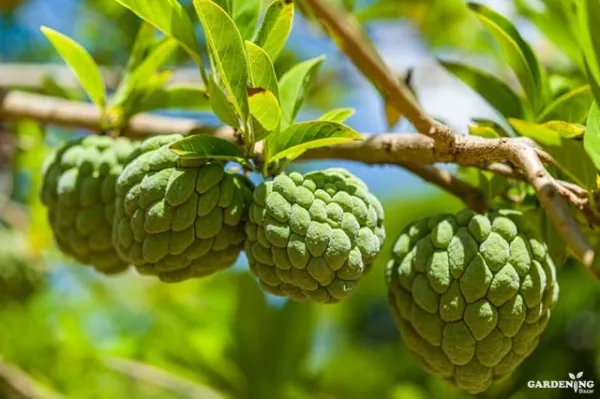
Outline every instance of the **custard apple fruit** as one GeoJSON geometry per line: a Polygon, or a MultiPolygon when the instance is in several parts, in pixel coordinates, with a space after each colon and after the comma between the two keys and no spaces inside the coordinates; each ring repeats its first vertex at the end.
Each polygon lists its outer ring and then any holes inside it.
{"type": "Polygon", "coordinates": [[[119,257],[112,244],[112,228],[115,205],[115,183],[124,163],[136,146],[126,138],[115,139],[105,136],[91,135],[63,143],[47,160],[44,166],[44,176],[41,195],[43,204],[47,206],[50,225],[54,234],[57,244],[63,253],[71,256],[81,263],[94,266],[97,270],[108,274],[122,272],[129,265],[119,257]]]}
{"type": "Polygon", "coordinates": [[[201,277],[232,266],[242,249],[245,238],[244,225],[252,197],[252,184],[244,176],[226,171],[222,161],[202,161],[193,166],[189,165],[183,166],[178,156],[167,145],[183,137],[179,135],[166,135],[147,139],[133,155],[117,181],[117,199],[115,224],[113,232],[113,241],[120,255],[135,266],[140,274],[157,276],[164,282],[176,282],[195,277],[201,277]]]}
{"type": "Polygon", "coordinates": [[[372,264],[382,247],[385,237],[383,223],[384,213],[380,202],[370,193],[363,182],[345,170],[336,168],[302,174],[296,172],[278,175],[274,180],[262,183],[255,191],[246,229],[247,239],[245,246],[251,272],[257,276],[264,290],[277,296],[286,296],[298,301],[307,299],[325,303],[335,303],[349,296],[362,276],[370,270],[372,264]]]}
{"type": "Polygon", "coordinates": [[[387,279],[389,291],[389,302],[405,344],[418,358],[425,369],[472,393],[484,391],[494,382],[509,376],[515,369],[536,347],[558,297],[558,287],[555,268],[546,246],[518,212],[502,210],[484,216],[467,210],[454,215],[443,215],[415,222],[405,229],[395,244],[392,258],[387,265],[387,279]]]}
{"type": "Polygon", "coordinates": [[[12,302],[24,303],[43,288],[43,275],[37,263],[30,254],[30,251],[26,240],[18,232],[5,229],[0,229],[0,306],[5,303],[12,302]]]}

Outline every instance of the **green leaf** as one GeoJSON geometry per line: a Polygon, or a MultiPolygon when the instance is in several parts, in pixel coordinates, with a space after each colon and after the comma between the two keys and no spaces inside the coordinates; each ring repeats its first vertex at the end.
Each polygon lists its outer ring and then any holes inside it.
{"type": "Polygon", "coordinates": [[[214,81],[213,77],[209,76],[209,97],[210,105],[213,111],[222,122],[233,127],[238,128],[240,127],[240,121],[232,105],[227,98],[226,94],[222,90],[214,81]]]}
{"type": "Polygon", "coordinates": [[[472,167],[459,167],[459,176],[464,179],[472,185],[480,189],[484,196],[485,203],[489,204],[493,204],[495,199],[499,196],[504,195],[508,189],[509,183],[508,179],[504,176],[472,167]]]}
{"type": "Polygon", "coordinates": [[[527,19],[535,24],[540,31],[561,51],[571,59],[577,66],[582,66],[582,55],[580,51],[577,38],[573,28],[575,23],[573,1],[580,1],[578,0],[570,0],[544,1],[544,6],[541,11],[539,6],[537,8],[531,0],[516,0],[515,2],[518,8],[527,19]]]}
{"type": "Polygon", "coordinates": [[[334,109],[327,112],[322,115],[318,120],[325,121],[330,121],[342,123],[349,118],[355,114],[355,110],[351,108],[337,108],[339,109],[334,109]]]}
{"type": "Polygon", "coordinates": [[[65,99],[74,101],[78,101],[80,98],[78,89],[75,89],[63,87],[50,75],[43,76],[41,83],[41,92],[46,95],[65,99]]]}
{"type": "Polygon", "coordinates": [[[115,0],[120,4],[129,9],[145,21],[149,23],[169,37],[175,38],[202,70],[203,66],[192,23],[186,11],[177,0],[163,0],[159,1],[137,0],[115,0]]]}
{"type": "Polygon", "coordinates": [[[584,144],[585,150],[598,170],[600,170],[600,108],[595,101],[590,110],[587,123],[587,128],[584,137],[584,144]]]}
{"type": "Polygon", "coordinates": [[[131,75],[131,81],[134,88],[148,79],[160,69],[174,54],[178,47],[178,42],[174,39],[169,38],[163,42],[135,69],[131,75]]]}
{"type": "Polygon", "coordinates": [[[252,118],[251,119],[254,135],[254,141],[258,141],[266,137],[272,132],[276,130],[279,126],[281,115],[281,111],[277,99],[273,93],[264,89],[253,89],[250,94],[249,101],[250,110],[252,118]]]}
{"type": "Polygon", "coordinates": [[[211,0],[231,16],[232,15],[233,1],[237,1],[235,0],[211,0]]]}
{"type": "MultiPolygon", "coordinates": [[[[113,98],[113,102],[108,112],[110,124],[108,128],[114,129],[122,127],[133,115],[143,110],[139,106],[145,99],[153,94],[162,90],[170,79],[172,73],[168,71],[152,74],[144,83],[143,86],[139,86],[134,90],[129,90],[126,94],[123,90],[116,94],[121,98],[113,98]]],[[[121,86],[126,89],[126,86],[121,86]]]]}
{"type": "Polygon", "coordinates": [[[286,159],[290,161],[296,158],[309,149],[363,139],[361,135],[349,127],[338,122],[324,121],[310,121],[291,125],[280,133],[269,138],[269,155],[266,161],[271,162],[286,159]]]}
{"type": "Polygon", "coordinates": [[[584,123],[587,117],[591,105],[594,100],[589,84],[572,90],[559,97],[546,107],[537,119],[540,123],[553,120],[560,120],[571,123],[584,123]]]}
{"type": "Polygon", "coordinates": [[[496,130],[488,126],[470,125],[468,125],[468,127],[469,135],[474,136],[486,138],[499,138],[501,137],[496,130]]]}
{"type": "Polygon", "coordinates": [[[596,102],[600,102],[600,81],[597,81],[593,74],[593,73],[587,59],[584,62],[585,69],[588,80],[589,86],[590,84],[591,91],[596,102]]]}
{"type": "Polygon", "coordinates": [[[479,126],[483,128],[489,128],[495,131],[496,137],[510,137],[515,136],[514,132],[508,130],[500,124],[494,121],[488,119],[480,118],[473,118],[473,121],[479,126]]]}
{"type": "Polygon", "coordinates": [[[566,121],[549,121],[540,125],[559,133],[560,137],[567,139],[582,139],[585,133],[585,128],[583,125],[565,122],[566,121]]]}
{"type": "Polygon", "coordinates": [[[353,12],[356,6],[356,0],[342,0],[342,2],[344,6],[348,11],[353,12]]]}
{"type": "Polygon", "coordinates": [[[177,141],[169,145],[169,148],[179,156],[186,162],[197,160],[213,159],[237,162],[244,165],[248,164],[243,152],[238,146],[226,140],[207,134],[195,134],[177,141]]]}
{"type": "Polygon", "coordinates": [[[385,101],[384,111],[386,119],[388,129],[392,129],[399,122],[402,117],[402,112],[398,111],[397,107],[390,102],[388,98],[385,101]]]}
{"type": "Polygon", "coordinates": [[[91,100],[99,109],[103,110],[106,105],[106,91],[102,76],[98,66],[88,52],[79,44],[67,36],[47,27],[42,27],[40,31],[48,38],[55,49],[73,72],[91,100]]]}
{"type": "Polygon", "coordinates": [[[204,87],[197,87],[186,85],[173,85],[168,87],[156,90],[147,95],[136,103],[132,112],[135,113],[167,109],[191,110],[202,111],[210,109],[210,103],[208,94],[204,87]]]}
{"type": "Polygon", "coordinates": [[[249,115],[248,99],[247,94],[248,68],[244,46],[241,36],[233,20],[222,8],[208,0],[194,0],[194,6],[201,22],[212,58],[218,70],[221,82],[227,90],[233,105],[240,118],[246,121],[249,115]]]}
{"type": "Polygon", "coordinates": [[[266,89],[273,93],[278,100],[279,97],[279,88],[277,78],[274,67],[271,60],[268,55],[263,49],[251,42],[246,41],[245,44],[248,61],[250,80],[253,87],[266,89]]]}
{"type": "Polygon", "coordinates": [[[130,55],[126,69],[126,75],[134,71],[146,58],[156,43],[156,30],[152,25],[144,21],[140,26],[134,44],[132,51],[130,55]]]}
{"type": "Polygon", "coordinates": [[[580,46],[583,52],[586,70],[596,101],[600,101],[600,94],[598,88],[600,85],[600,27],[598,21],[600,21],[600,3],[596,0],[582,0],[578,8],[578,12],[580,28],[580,46]]]}
{"type": "Polygon", "coordinates": [[[294,66],[286,73],[282,77],[279,84],[280,101],[282,112],[282,129],[293,123],[301,107],[307,92],[312,81],[324,60],[323,56],[302,62],[294,66]]]}
{"type": "MultiPolygon", "coordinates": [[[[559,168],[567,177],[581,186],[592,190],[596,185],[596,168],[588,156],[581,140],[574,139],[571,137],[578,137],[577,131],[581,132],[581,127],[576,125],[568,124],[566,122],[538,124],[510,118],[509,123],[523,136],[531,138],[536,141],[539,145],[555,159],[559,168]]],[[[586,139],[588,135],[586,132],[586,139]]]]}
{"type": "Polygon", "coordinates": [[[294,5],[292,0],[275,0],[267,9],[264,18],[254,41],[258,45],[264,49],[272,60],[275,60],[283,48],[291,31],[294,17],[294,5]]]}
{"type": "Polygon", "coordinates": [[[262,7],[262,0],[233,0],[232,8],[233,8],[232,14],[236,25],[238,28],[243,38],[248,40],[252,39],[256,30],[258,20],[262,7]]]}
{"type": "Polygon", "coordinates": [[[540,64],[530,47],[522,38],[514,26],[508,19],[489,8],[479,4],[469,3],[469,7],[483,23],[500,45],[505,57],[515,73],[527,97],[536,111],[544,104],[546,93],[546,85],[544,73],[540,64]]]}
{"type": "Polygon", "coordinates": [[[131,89],[131,76],[134,70],[139,67],[142,62],[146,59],[156,44],[156,29],[150,24],[144,21],[143,21],[137,33],[135,41],[123,76],[115,92],[112,96],[110,100],[111,105],[113,108],[122,106],[124,102],[128,101],[127,97],[130,97],[131,89]]]}
{"type": "Polygon", "coordinates": [[[520,99],[508,85],[498,78],[488,73],[467,65],[444,61],[440,61],[441,65],[446,69],[464,82],[479,94],[495,109],[506,118],[512,117],[519,118],[523,118],[523,106],[520,99]]]}
{"type": "Polygon", "coordinates": [[[495,138],[510,137],[511,135],[501,126],[497,124],[490,121],[474,120],[476,123],[476,125],[468,125],[469,134],[473,136],[481,137],[486,138],[495,138]]]}
{"type": "Polygon", "coordinates": [[[126,78],[120,85],[112,100],[113,106],[118,106],[127,101],[132,92],[139,91],[148,85],[149,81],[167,61],[173,56],[179,45],[175,39],[167,38],[146,57],[126,78]]]}

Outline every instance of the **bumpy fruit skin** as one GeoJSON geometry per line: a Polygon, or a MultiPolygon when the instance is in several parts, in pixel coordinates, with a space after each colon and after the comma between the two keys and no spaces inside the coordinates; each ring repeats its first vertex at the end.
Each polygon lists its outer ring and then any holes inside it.
{"type": "Polygon", "coordinates": [[[16,232],[3,229],[0,232],[0,305],[11,302],[24,303],[36,293],[40,291],[43,285],[43,276],[36,263],[28,254],[27,241],[16,232]]]}
{"type": "Polygon", "coordinates": [[[66,142],[62,145],[48,158],[44,167],[44,176],[42,190],[42,202],[47,206],[50,225],[53,231],[57,244],[63,253],[71,256],[81,263],[94,266],[98,271],[108,274],[120,273],[129,265],[119,257],[112,244],[112,229],[115,204],[115,184],[126,160],[136,147],[132,142],[124,138],[113,139],[105,136],[91,135],[82,138],[66,142]]]}
{"type": "Polygon", "coordinates": [[[390,305],[406,345],[418,358],[425,369],[472,393],[484,391],[494,382],[509,376],[514,370],[536,347],[558,297],[555,266],[549,256],[546,245],[539,240],[535,231],[528,225],[520,213],[512,211],[497,211],[485,216],[466,210],[454,215],[443,215],[415,222],[405,229],[394,246],[392,260],[388,262],[387,273],[390,305]]]}
{"type": "Polygon", "coordinates": [[[369,271],[384,242],[385,232],[383,225],[384,212],[380,202],[370,193],[363,182],[345,170],[335,168],[303,175],[296,172],[278,175],[274,180],[262,183],[254,192],[254,201],[250,209],[249,220],[246,226],[247,240],[245,246],[251,272],[258,277],[261,285],[265,291],[278,296],[286,296],[299,301],[307,299],[324,303],[335,303],[351,295],[361,277],[369,271]]]}
{"type": "Polygon", "coordinates": [[[223,162],[211,161],[183,167],[178,156],[167,145],[179,139],[181,135],[166,135],[147,139],[132,157],[117,181],[117,202],[113,240],[119,254],[134,265],[140,274],[157,276],[164,282],[176,282],[195,277],[205,276],[233,265],[242,249],[245,238],[244,225],[252,196],[252,184],[243,176],[225,171],[223,162]]]}

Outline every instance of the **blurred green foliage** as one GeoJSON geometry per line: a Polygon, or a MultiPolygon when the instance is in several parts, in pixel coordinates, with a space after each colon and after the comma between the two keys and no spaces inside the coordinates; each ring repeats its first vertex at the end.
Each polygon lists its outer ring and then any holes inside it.
{"type": "MultiPolygon", "coordinates": [[[[24,305],[11,305],[0,310],[0,352],[5,360],[18,365],[39,381],[68,397],[81,398],[137,397],[142,398],[191,398],[200,389],[225,398],[334,398],[355,399],[372,398],[466,398],[471,396],[449,386],[422,370],[401,342],[388,310],[383,275],[385,260],[383,256],[362,283],[356,295],[340,305],[330,307],[288,302],[266,298],[246,271],[234,270],[205,279],[174,285],[167,285],[140,278],[132,273],[108,280],[76,265],[53,266],[46,277],[51,288],[24,305]],[[164,385],[146,370],[147,364],[159,368],[170,383],[164,385]],[[119,359],[134,359],[133,368],[117,367],[119,359]],[[170,379],[184,381],[181,389],[170,379]]],[[[599,359],[597,325],[599,296],[596,284],[577,264],[569,263],[560,270],[561,298],[538,348],[508,381],[479,396],[483,398],[561,398],[561,390],[531,390],[524,387],[527,380],[565,379],[568,372],[583,371],[585,376],[594,377],[599,359]]],[[[389,233],[393,238],[410,221],[444,211],[453,212],[460,209],[460,202],[436,193],[427,197],[385,200],[389,233]]],[[[384,252],[390,252],[391,239],[384,252]]]]}

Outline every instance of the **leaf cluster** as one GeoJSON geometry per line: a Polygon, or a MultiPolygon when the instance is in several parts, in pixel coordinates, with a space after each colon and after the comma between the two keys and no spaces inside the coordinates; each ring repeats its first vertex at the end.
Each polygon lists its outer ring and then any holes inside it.
{"type": "Polygon", "coordinates": [[[199,43],[196,38],[192,19],[177,0],[154,2],[138,0],[115,0],[145,21],[138,33],[123,80],[109,101],[100,70],[86,50],[73,40],[48,28],[41,28],[61,56],[72,69],[90,98],[102,112],[105,129],[122,128],[132,116],[141,112],[170,108],[203,110],[209,107],[222,123],[235,129],[241,138],[243,150],[233,143],[207,135],[194,134],[170,146],[186,163],[205,158],[211,158],[235,161],[250,169],[261,169],[265,176],[277,173],[308,149],[362,139],[358,132],[341,123],[354,112],[348,109],[337,109],[327,112],[317,120],[298,122],[297,118],[305,98],[324,58],[320,57],[297,63],[278,79],[273,63],[281,52],[291,31],[294,14],[294,3],[287,0],[275,0],[264,9],[262,0],[194,0],[193,5],[202,28],[208,52],[208,68],[201,54],[199,43]],[[160,71],[180,46],[197,65],[204,83],[203,87],[169,86],[170,71],[160,71]],[[262,155],[255,157],[255,145],[262,141],[262,155]],[[162,37],[157,37],[156,30],[161,31],[162,37]]]}
{"type": "MultiPolygon", "coordinates": [[[[458,62],[441,60],[441,66],[476,91],[502,118],[500,123],[485,119],[476,119],[469,129],[470,134],[487,138],[510,137],[527,137],[534,140],[538,145],[555,159],[553,174],[559,178],[573,182],[592,193],[598,189],[597,176],[600,165],[600,125],[598,121],[599,113],[596,103],[600,98],[598,65],[595,42],[600,43],[600,32],[596,26],[600,16],[600,5],[595,1],[566,1],[544,0],[543,9],[534,9],[525,2],[516,2],[519,8],[548,38],[552,43],[570,59],[574,71],[566,75],[557,74],[545,67],[511,21],[493,10],[481,4],[470,3],[468,7],[490,34],[516,78],[520,90],[516,90],[499,77],[475,67],[458,62]]],[[[544,215],[538,215],[539,203],[536,196],[527,185],[476,168],[462,168],[461,173],[485,191],[489,201],[511,206],[517,206],[536,214],[547,241],[552,241],[559,236],[544,215]]],[[[554,254],[559,263],[566,257],[563,245],[556,245],[561,249],[554,254]]]]}

